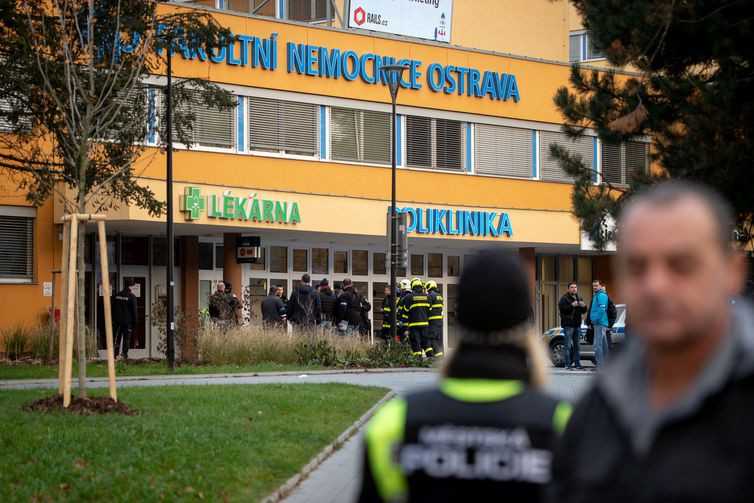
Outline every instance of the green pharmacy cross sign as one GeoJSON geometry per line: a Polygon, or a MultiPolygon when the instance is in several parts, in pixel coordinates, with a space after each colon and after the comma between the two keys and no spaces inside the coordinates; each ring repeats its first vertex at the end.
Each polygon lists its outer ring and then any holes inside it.
{"type": "Polygon", "coordinates": [[[225,190],[222,195],[212,194],[208,196],[203,196],[200,187],[189,186],[185,188],[184,195],[180,196],[180,209],[184,214],[187,221],[198,220],[205,211],[208,218],[235,220],[270,223],[295,224],[299,223],[301,219],[298,202],[291,202],[258,198],[256,193],[245,197],[240,197],[232,195],[230,190],[225,190]]]}

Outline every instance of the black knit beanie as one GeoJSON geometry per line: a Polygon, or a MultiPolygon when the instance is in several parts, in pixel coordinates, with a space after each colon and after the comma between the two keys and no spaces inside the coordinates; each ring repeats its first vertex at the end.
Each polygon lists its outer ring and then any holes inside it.
{"type": "Polygon", "coordinates": [[[497,250],[488,249],[481,252],[464,265],[458,289],[457,312],[458,321],[467,331],[481,335],[485,333],[501,331],[520,325],[531,318],[533,313],[530,294],[529,278],[515,255],[497,250]]]}

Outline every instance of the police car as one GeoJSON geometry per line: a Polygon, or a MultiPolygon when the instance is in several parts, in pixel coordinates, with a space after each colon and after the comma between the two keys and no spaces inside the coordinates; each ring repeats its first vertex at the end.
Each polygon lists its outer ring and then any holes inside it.
{"type": "MultiPolygon", "coordinates": [[[[550,356],[552,363],[555,367],[563,367],[565,363],[565,342],[564,333],[562,327],[556,327],[545,331],[542,338],[549,349],[550,356]]],[[[608,339],[612,347],[623,343],[625,339],[626,304],[616,304],[617,316],[616,321],[610,330],[608,335],[608,339]]],[[[582,360],[595,361],[593,345],[589,342],[587,335],[589,328],[583,322],[580,328],[580,356],[582,360]]]]}

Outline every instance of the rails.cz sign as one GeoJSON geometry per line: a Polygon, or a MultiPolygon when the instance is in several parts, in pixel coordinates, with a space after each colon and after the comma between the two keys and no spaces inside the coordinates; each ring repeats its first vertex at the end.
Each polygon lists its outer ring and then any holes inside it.
{"type": "Polygon", "coordinates": [[[509,215],[505,212],[427,208],[397,208],[398,212],[407,213],[409,217],[407,232],[411,233],[433,235],[449,235],[483,237],[512,237],[513,229],[509,215]]]}
{"type": "Polygon", "coordinates": [[[301,221],[299,206],[297,202],[293,202],[265,199],[260,199],[255,193],[247,196],[235,196],[228,190],[223,191],[221,195],[213,194],[206,196],[202,194],[201,188],[190,186],[185,188],[184,194],[180,196],[180,209],[184,214],[186,221],[199,220],[204,213],[208,218],[213,219],[248,221],[262,223],[278,223],[295,225],[301,221]]]}
{"type": "Polygon", "coordinates": [[[421,38],[450,43],[453,0],[350,0],[349,27],[421,38]]]}

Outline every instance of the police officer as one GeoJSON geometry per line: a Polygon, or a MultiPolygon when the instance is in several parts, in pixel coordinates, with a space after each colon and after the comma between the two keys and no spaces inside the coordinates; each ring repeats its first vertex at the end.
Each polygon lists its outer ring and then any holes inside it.
{"type": "Polygon", "coordinates": [[[380,409],[366,427],[362,485],[358,501],[365,503],[403,502],[412,503],[509,501],[533,503],[543,501],[545,489],[551,477],[551,458],[554,445],[570,414],[570,406],[540,392],[546,377],[546,354],[530,323],[531,302],[527,275],[515,258],[496,251],[483,251],[465,267],[459,285],[457,315],[462,330],[459,344],[447,362],[439,386],[392,400],[380,409]]]}
{"type": "Polygon", "coordinates": [[[127,361],[131,335],[135,327],[138,317],[136,296],[131,290],[134,285],[134,280],[131,278],[126,278],[123,290],[117,293],[113,300],[112,313],[113,322],[115,330],[114,353],[114,358],[118,357],[120,344],[122,343],[121,355],[123,359],[127,361]]]}
{"type": "Polygon", "coordinates": [[[404,323],[408,328],[412,354],[415,356],[425,356],[424,349],[426,348],[428,325],[429,309],[430,307],[427,296],[424,292],[424,286],[420,278],[413,278],[411,281],[411,292],[404,296],[401,302],[402,309],[401,314],[404,323]]]}
{"type": "Polygon", "coordinates": [[[442,343],[443,343],[443,297],[438,291],[438,286],[435,281],[431,280],[426,283],[427,295],[430,307],[428,320],[429,324],[428,329],[428,340],[426,344],[425,352],[427,356],[440,357],[444,355],[442,343]]]}

